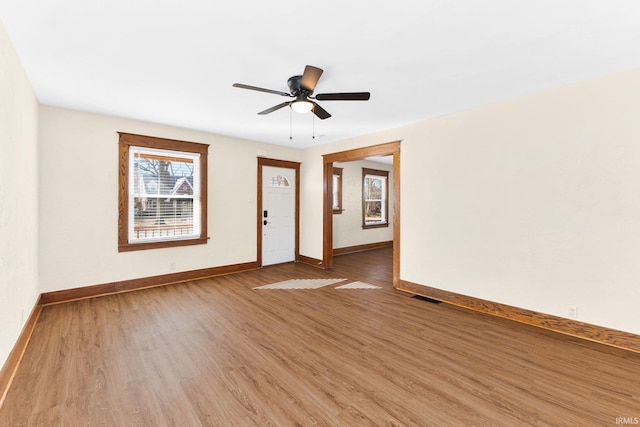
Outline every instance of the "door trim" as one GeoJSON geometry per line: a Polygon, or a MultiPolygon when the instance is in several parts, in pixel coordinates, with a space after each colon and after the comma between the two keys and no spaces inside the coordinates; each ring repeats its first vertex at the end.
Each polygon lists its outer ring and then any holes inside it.
{"type": "Polygon", "coordinates": [[[323,155],[323,177],[324,181],[323,190],[323,255],[322,264],[323,268],[333,268],[333,211],[332,206],[333,162],[341,162],[359,160],[372,156],[393,155],[393,228],[393,285],[397,288],[400,284],[400,140],[392,142],[323,155]]]}
{"type": "Polygon", "coordinates": [[[262,200],[263,196],[262,191],[262,170],[263,166],[277,167],[291,169],[295,169],[295,236],[294,261],[299,262],[299,236],[300,214],[300,163],[291,161],[282,160],[260,157],[258,157],[257,168],[257,255],[256,257],[258,266],[262,267],[262,200]]]}

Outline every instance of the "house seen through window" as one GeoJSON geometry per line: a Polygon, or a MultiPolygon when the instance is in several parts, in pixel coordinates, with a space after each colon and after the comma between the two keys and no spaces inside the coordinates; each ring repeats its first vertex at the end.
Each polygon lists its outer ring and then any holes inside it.
{"type": "Polygon", "coordinates": [[[129,205],[135,207],[130,214],[133,220],[129,224],[129,242],[143,241],[181,237],[196,237],[200,234],[198,169],[197,165],[199,154],[183,153],[171,153],[165,150],[146,149],[139,147],[130,147],[130,170],[134,170],[130,177],[129,205]]]}

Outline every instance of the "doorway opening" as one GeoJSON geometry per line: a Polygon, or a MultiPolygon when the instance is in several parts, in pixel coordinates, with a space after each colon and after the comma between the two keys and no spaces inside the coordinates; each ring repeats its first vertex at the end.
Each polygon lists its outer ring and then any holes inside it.
{"type": "Polygon", "coordinates": [[[323,255],[322,264],[323,268],[333,268],[333,221],[334,205],[333,201],[334,195],[333,190],[334,162],[345,162],[364,159],[377,156],[393,156],[393,199],[391,203],[393,211],[393,284],[396,288],[400,282],[400,140],[388,143],[323,155],[323,173],[324,183],[323,206],[323,255]]]}

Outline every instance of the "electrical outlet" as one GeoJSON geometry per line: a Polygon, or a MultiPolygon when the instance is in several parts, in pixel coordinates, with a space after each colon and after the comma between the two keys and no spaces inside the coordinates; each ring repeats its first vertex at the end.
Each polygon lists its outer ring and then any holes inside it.
{"type": "Polygon", "coordinates": [[[568,314],[569,318],[576,319],[578,318],[578,306],[576,305],[569,305],[568,312],[568,314]]]}

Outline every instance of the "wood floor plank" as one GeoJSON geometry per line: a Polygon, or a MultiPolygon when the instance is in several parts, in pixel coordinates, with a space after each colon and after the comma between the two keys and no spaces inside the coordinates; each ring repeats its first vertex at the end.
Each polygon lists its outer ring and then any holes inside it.
{"type": "Polygon", "coordinates": [[[275,265],[255,271],[44,307],[0,413],[0,426],[91,426],[95,425],[186,426],[222,426],[487,425],[505,426],[522,425],[615,425],[617,417],[640,417],[640,355],[545,331],[533,327],[443,304],[432,304],[392,289],[390,247],[335,258],[335,270],[326,271],[300,264],[275,265]],[[344,278],[378,285],[382,289],[335,289],[340,283],[316,289],[286,290],[254,290],[259,286],[295,278],[344,278]]]}

